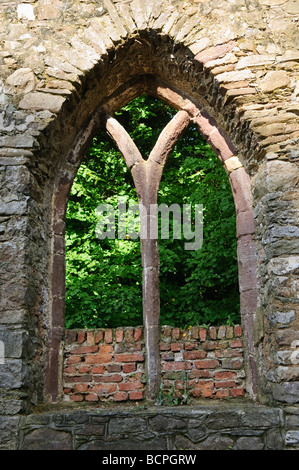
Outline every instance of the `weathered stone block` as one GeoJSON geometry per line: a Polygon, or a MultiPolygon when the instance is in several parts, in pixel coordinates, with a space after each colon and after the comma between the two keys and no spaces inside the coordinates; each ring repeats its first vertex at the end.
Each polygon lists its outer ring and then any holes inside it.
{"type": "Polygon", "coordinates": [[[24,450],[72,450],[72,439],[71,434],[63,431],[59,431],[49,428],[38,428],[26,434],[23,441],[22,448],[24,450]]]}

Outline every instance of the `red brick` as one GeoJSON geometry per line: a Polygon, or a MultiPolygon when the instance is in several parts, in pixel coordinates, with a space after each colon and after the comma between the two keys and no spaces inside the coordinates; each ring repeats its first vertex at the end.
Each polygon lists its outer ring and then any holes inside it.
{"type": "Polygon", "coordinates": [[[101,394],[105,394],[114,393],[117,389],[117,385],[115,384],[98,384],[93,386],[93,391],[101,394]]]}
{"type": "Polygon", "coordinates": [[[171,362],[166,362],[162,364],[162,370],[167,371],[172,370],[176,371],[183,370],[190,370],[191,368],[191,367],[190,363],[187,363],[183,361],[175,361],[171,362]]]}
{"type": "Polygon", "coordinates": [[[82,344],[85,341],[86,333],[85,331],[81,331],[78,333],[78,337],[77,342],[78,344],[82,344]]]}
{"type": "Polygon", "coordinates": [[[196,351],[185,351],[184,354],[184,359],[189,360],[203,359],[205,358],[207,354],[205,351],[198,350],[196,351]]]}
{"type": "Polygon", "coordinates": [[[95,382],[99,383],[114,383],[121,382],[123,379],[121,375],[119,374],[112,374],[114,375],[100,376],[95,376],[94,378],[95,382]]]}
{"type": "Polygon", "coordinates": [[[64,373],[67,374],[76,374],[77,372],[77,371],[76,367],[72,366],[68,366],[70,367],[66,367],[64,370],[64,373]]]}
{"type": "Polygon", "coordinates": [[[217,342],[215,341],[206,341],[208,342],[203,342],[202,344],[202,348],[205,350],[215,350],[217,347],[217,342]]]}
{"type": "Polygon", "coordinates": [[[169,343],[163,342],[161,343],[160,344],[160,351],[169,351],[171,348],[171,344],[169,343]]]}
{"type": "Polygon", "coordinates": [[[207,332],[205,328],[199,328],[199,339],[202,343],[203,342],[206,340],[207,332]]]}
{"type": "Polygon", "coordinates": [[[89,374],[83,374],[85,375],[72,376],[72,381],[75,383],[91,382],[92,380],[92,376],[89,374]]]}
{"type": "Polygon", "coordinates": [[[114,352],[113,351],[113,346],[111,345],[101,345],[100,348],[100,353],[105,354],[114,352]]]}
{"type": "Polygon", "coordinates": [[[108,345],[109,344],[113,342],[113,338],[112,331],[111,329],[107,329],[107,331],[106,329],[104,335],[105,341],[108,345]]]}
{"type": "Polygon", "coordinates": [[[190,379],[199,378],[210,378],[211,376],[211,372],[207,370],[192,370],[190,373],[189,377],[190,379]]]}
{"type": "Polygon", "coordinates": [[[183,343],[171,343],[171,350],[177,352],[182,350],[183,348],[184,350],[184,346],[183,343]]]}
{"type": "Polygon", "coordinates": [[[67,365],[72,364],[76,364],[81,363],[82,359],[80,356],[71,356],[67,358],[66,363],[67,365]]]}
{"type": "Polygon", "coordinates": [[[127,353],[123,353],[121,354],[115,354],[115,361],[118,362],[143,362],[144,360],[143,354],[141,353],[133,353],[131,354],[127,353]]]}
{"type": "Polygon", "coordinates": [[[114,400],[117,401],[126,401],[128,398],[128,393],[124,392],[116,392],[114,395],[114,400]]]}
{"type": "Polygon", "coordinates": [[[142,400],[143,398],[143,392],[141,391],[131,391],[129,394],[130,401],[131,400],[142,400]]]}
{"type": "Polygon", "coordinates": [[[180,337],[180,328],[173,328],[172,333],[172,339],[174,340],[178,340],[180,337]]]}
{"type": "Polygon", "coordinates": [[[84,396],[80,394],[76,395],[72,395],[71,394],[70,399],[75,402],[80,402],[84,400],[84,396]]]}
{"type": "Polygon", "coordinates": [[[134,337],[134,332],[132,328],[128,329],[126,329],[125,332],[125,342],[129,342],[131,343],[133,341],[134,337]]]}
{"type": "Polygon", "coordinates": [[[195,367],[199,369],[211,369],[219,367],[219,361],[217,360],[209,359],[211,360],[207,359],[206,360],[202,360],[196,361],[194,363],[195,367]]]}
{"type": "Polygon", "coordinates": [[[103,331],[98,331],[97,333],[96,331],[95,338],[95,342],[96,344],[100,343],[103,339],[103,331]]]}
{"type": "Polygon", "coordinates": [[[73,390],[70,388],[64,388],[64,392],[63,390],[64,394],[68,394],[73,390]]]}
{"type": "Polygon", "coordinates": [[[194,350],[198,348],[198,343],[194,341],[195,342],[186,342],[185,345],[185,350],[194,350]]]}
{"type": "Polygon", "coordinates": [[[215,379],[230,379],[236,377],[236,373],[235,372],[227,371],[223,371],[219,372],[215,372],[214,377],[215,375],[215,379]]]}
{"type": "Polygon", "coordinates": [[[78,371],[80,374],[84,374],[88,373],[92,370],[91,366],[85,366],[83,365],[78,367],[78,371]]]}
{"type": "Polygon", "coordinates": [[[121,372],[121,366],[122,365],[118,364],[111,363],[106,366],[106,372],[111,373],[121,372]]]}
{"type": "Polygon", "coordinates": [[[231,380],[232,381],[227,381],[217,382],[216,380],[215,385],[215,387],[218,388],[232,388],[237,386],[237,384],[236,382],[231,380]]]}
{"type": "Polygon", "coordinates": [[[92,373],[95,374],[101,374],[105,373],[105,369],[106,371],[105,367],[100,365],[101,366],[94,366],[92,370],[92,373]]]}
{"type": "Polygon", "coordinates": [[[90,402],[94,402],[98,401],[98,395],[94,393],[89,393],[91,394],[88,394],[85,396],[85,400],[90,402]]]}
{"type": "Polygon", "coordinates": [[[95,344],[94,331],[88,331],[87,334],[87,344],[89,345],[93,345],[95,344]]]}
{"type": "Polygon", "coordinates": [[[116,343],[119,343],[123,341],[123,331],[122,329],[118,329],[116,332],[116,343]]]}
{"type": "Polygon", "coordinates": [[[121,383],[120,382],[119,387],[118,385],[119,391],[134,391],[139,390],[139,389],[144,387],[142,383],[138,382],[128,382],[124,383],[125,382],[121,383]]]}
{"type": "Polygon", "coordinates": [[[142,338],[143,334],[143,330],[140,328],[135,328],[134,335],[134,340],[136,341],[140,341],[142,338]]]}
{"type": "Polygon", "coordinates": [[[129,364],[124,364],[122,367],[124,373],[130,373],[135,371],[136,369],[136,364],[134,363],[127,363],[129,364]]]}
{"type": "Polygon", "coordinates": [[[233,388],[229,390],[230,395],[233,397],[244,396],[244,388],[240,387],[241,388],[233,388]]]}
{"type": "Polygon", "coordinates": [[[198,339],[199,337],[199,328],[195,326],[193,327],[192,328],[192,338],[194,339],[198,339]]]}
{"type": "Polygon", "coordinates": [[[111,362],[112,358],[112,355],[108,354],[97,354],[95,355],[85,356],[85,363],[90,364],[98,364],[111,362]]]}
{"type": "Polygon", "coordinates": [[[79,383],[75,385],[74,390],[76,392],[83,393],[88,391],[88,384],[83,383],[79,383]]]}
{"type": "Polygon", "coordinates": [[[225,390],[217,390],[216,393],[215,397],[219,399],[222,399],[229,398],[229,390],[227,389],[223,389],[225,390]]]}
{"type": "Polygon", "coordinates": [[[70,351],[72,355],[73,354],[85,354],[98,352],[98,346],[79,346],[75,347],[70,351]]]}
{"type": "Polygon", "coordinates": [[[233,340],[229,341],[229,346],[232,348],[242,348],[242,340],[238,339],[233,340]]]}
{"type": "Polygon", "coordinates": [[[208,333],[209,337],[211,340],[215,340],[216,338],[216,327],[212,327],[214,326],[210,327],[209,328],[208,333]]]}

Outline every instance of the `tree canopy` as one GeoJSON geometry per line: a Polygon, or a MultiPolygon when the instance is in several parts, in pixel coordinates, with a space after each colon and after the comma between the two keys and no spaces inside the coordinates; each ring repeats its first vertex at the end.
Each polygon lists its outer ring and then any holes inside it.
{"type": "MultiPolygon", "coordinates": [[[[200,250],[188,251],[184,249],[184,239],[159,239],[161,324],[184,327],[207,324],[227,324],[239,322],[239,300],[236,243],[236,219],[233,199],[228,179],[218,158],[195,128],[191,124],[175,147],[166,164],[159,189],[159,204],[180,204],[203,205],[203,243],[200,250]]],[[[79,169],[70,194],[66,220],[66,328],[134,326],[142,324],[142,291],[140,245],[139,239],[99,239],[96,233],[99,216],[96,210],[100,203],[111,204],[116,210],[120,198],[128,204],[138,204],[137,197],[131,175],[121,155],[105,132],[101,131],[93,140],[92,145],[79,169]]],[[[148,156],[162,130],[176,112],[158,100],[143,94],[116,113],[118,121],[124,126],[136,144],[144,158],[148,156]]],[[[170,229],[174,223],[170,218],[170,229]]]]}

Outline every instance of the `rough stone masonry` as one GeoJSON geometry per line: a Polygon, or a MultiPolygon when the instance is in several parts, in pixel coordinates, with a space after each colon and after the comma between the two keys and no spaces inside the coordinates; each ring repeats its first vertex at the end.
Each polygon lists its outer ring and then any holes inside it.
{"type": "Polygon", "coordinates": [[[9,2],[0,2],[1,45],[0,58],[0,283],[0,339],[5,346],[5,361],[0,366],[0,447],[13,449],[33,447],[110,448],[111,438],[117,448],[186,448],[295,448],[299,446],[299,390],[297,353],[299,341],[299,230],[298,73],[298,2],[294,0],[118,0],[69,0],[9,2]],[[124,410],[95,413],[89,409],[55,412],[63,397],[64,301],[64,222],[68,193],[77,170],[100,124],[100,115],[113,113],[129,101],[145,91],[178,109],[186,111],[223,162],[234,194],[237,220],[239,283],[242,321],[246,394],[232,415],[224,402],[211,409],[202,404],[200,409],[172,410],[170,415],[163,409],[130,413],[127,430],[118,429],[120,417],[124,421],[124,410]]]}

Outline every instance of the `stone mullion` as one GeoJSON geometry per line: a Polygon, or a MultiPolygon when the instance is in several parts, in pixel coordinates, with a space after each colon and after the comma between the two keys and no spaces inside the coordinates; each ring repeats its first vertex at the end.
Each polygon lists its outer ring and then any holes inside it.
{"type": "Polygon", "coordinates": [[[173,147],[190,122],[190,117],[186,111],[179,111],[176,115],[168,124],[161,133],[148,159],[144,160],[135,144],[122,126],[111,116],[105,116],[105,123],[107,132],[115,142],[122,154],[128,167],[131,171],[135,186],[141,210],[141,247],[143,294],[143,315],[145,331],[145,340],[146,360],[145,369],[148,380],[147,394],[149,398],[155,398],[159,390],[161,377],[160,370],[159,339],[160,313],[158,233],[151,229],[157,226],[157,203],[159,186],[164,166],[173,147]]]}

